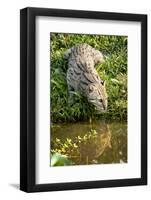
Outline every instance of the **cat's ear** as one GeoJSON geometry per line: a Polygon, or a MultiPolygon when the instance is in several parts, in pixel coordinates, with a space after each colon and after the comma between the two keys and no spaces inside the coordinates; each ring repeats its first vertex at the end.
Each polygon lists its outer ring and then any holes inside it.
{"type": "Polygon", "coordinates": [[[95,64],[102,63],[104,62],[104,55],[102,54],[103,53],[97,50],[95,50],[94,53],[94,60],[95,64]]]}
{"type": "Polygon", "coordinates": [[[106,85],[106,81],[101,80],[101,83],[104,87],[106,85]]]}
{"type": "Polygon", "coordinates": [[[70,57],[71,53],[71,49],[68,49],[64,54],[64,59],[68,59],[70,57]]]}

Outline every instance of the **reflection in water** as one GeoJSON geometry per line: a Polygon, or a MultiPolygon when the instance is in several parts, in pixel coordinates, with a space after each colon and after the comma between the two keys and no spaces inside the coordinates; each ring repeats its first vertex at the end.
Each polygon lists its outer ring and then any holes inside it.
{"type": "Polygon", "coordinates": [[[63,150],[65,145],[70,147],[65,147],[64,154],[77,165],[92,164],[126,163],[127,161],[127,123],[117,123],[115,122],[111,123],[107,123],[103,121],[95,121],[97,122],[88,123],[84,122],[61,124],[54,124],[51,128],[51,149],[56,149],[55,142],[57,138],[63,150]],[[72,141],[70,145],[66,142],[67,138],[72,141]],[[72,148],[73,145],[76,148],[72,148]],[[81,139],[76,140],[80,137],[81,139]]]}
{"type": "Polygon", "coordinates": [[[88,142],[80,146],[80,151],[81,161],[83,165],[86,161],[87,164],[92,162],[93,163],[97,163],[97,158],[102,155],[106,148],[111,148],[111,133],[109,127],[109,126],[104,123],[104,124],[101,125],[101,129],[97,130],[96,129],[97,135],[94,139],[92,139],[88,142]]]}

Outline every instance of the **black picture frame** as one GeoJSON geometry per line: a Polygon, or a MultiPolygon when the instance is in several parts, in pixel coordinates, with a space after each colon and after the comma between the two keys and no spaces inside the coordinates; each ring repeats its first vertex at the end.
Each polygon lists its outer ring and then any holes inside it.
{"type": "Polygon", "coordinates": [[[147,185],[147,15],[139,14],[112,13],[106,12],[100,12],[77,10],[50,9],[46,8],[35,8],[29,7],[27,8],[21,9],[20,14],[20,190],[27,192],[39,192],[48,191],[82,189],[96,188],[113,187],[129,186],[138,185],[147,185]],[[51,16],[58,17],[79,18],[92,19],[115,20],[135,22],[141,22],[141,156],[141,178],[124,179],[116,180],[106,180],[78,182],[63,183],[41,184],[36,184],[35,180],[36,178],[36,169],[35,156],[36,152],[35,147],[36,143],[35,142],[36,133],[35,124],[35,110],[36,112],[35,104],[36,100],[35,89],[36,85],[35,83],[36,78],[35,71],[36,73],[35,56],[35,20],[37,16],[51,16]]]}

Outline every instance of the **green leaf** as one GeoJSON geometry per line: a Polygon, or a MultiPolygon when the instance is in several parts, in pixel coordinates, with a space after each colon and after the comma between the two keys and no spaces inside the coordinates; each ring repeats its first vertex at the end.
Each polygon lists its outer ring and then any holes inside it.
{"type": "Polygon", "coordinates": [[[67,158],[67,156],[57,153],[53,153],[55,154],[52,154],[51,159],[51,166],[60,166],[73,165],[73,162],[67,158]]]}

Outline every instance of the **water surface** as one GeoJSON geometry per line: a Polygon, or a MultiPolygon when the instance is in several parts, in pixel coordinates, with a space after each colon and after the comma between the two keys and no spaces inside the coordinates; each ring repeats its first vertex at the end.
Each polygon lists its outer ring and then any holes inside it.
{"type": "Polygon", "coordinates": [[[75,141],[75,146],[77,149],[73,149],[69,147],[64,152],[68,154],[68,158],[73,161],[74,165],[97,164],[123,163],[127,162],[127,122],[112,122],[96,121],[91,123],[87,122],[68,123],[62,124],[53,124],[51,127],[51,149],[55,148],[54,147],[54,141],[59,138],[60,143],[64,144],[68,138],[74,143],[75,141]],[[76,138],[83,138],[85,137],[89,138],[82,142],[76,143],[76,138]],[[92,132],[96,132],[96,137],[90,136],[92,132]]]}

